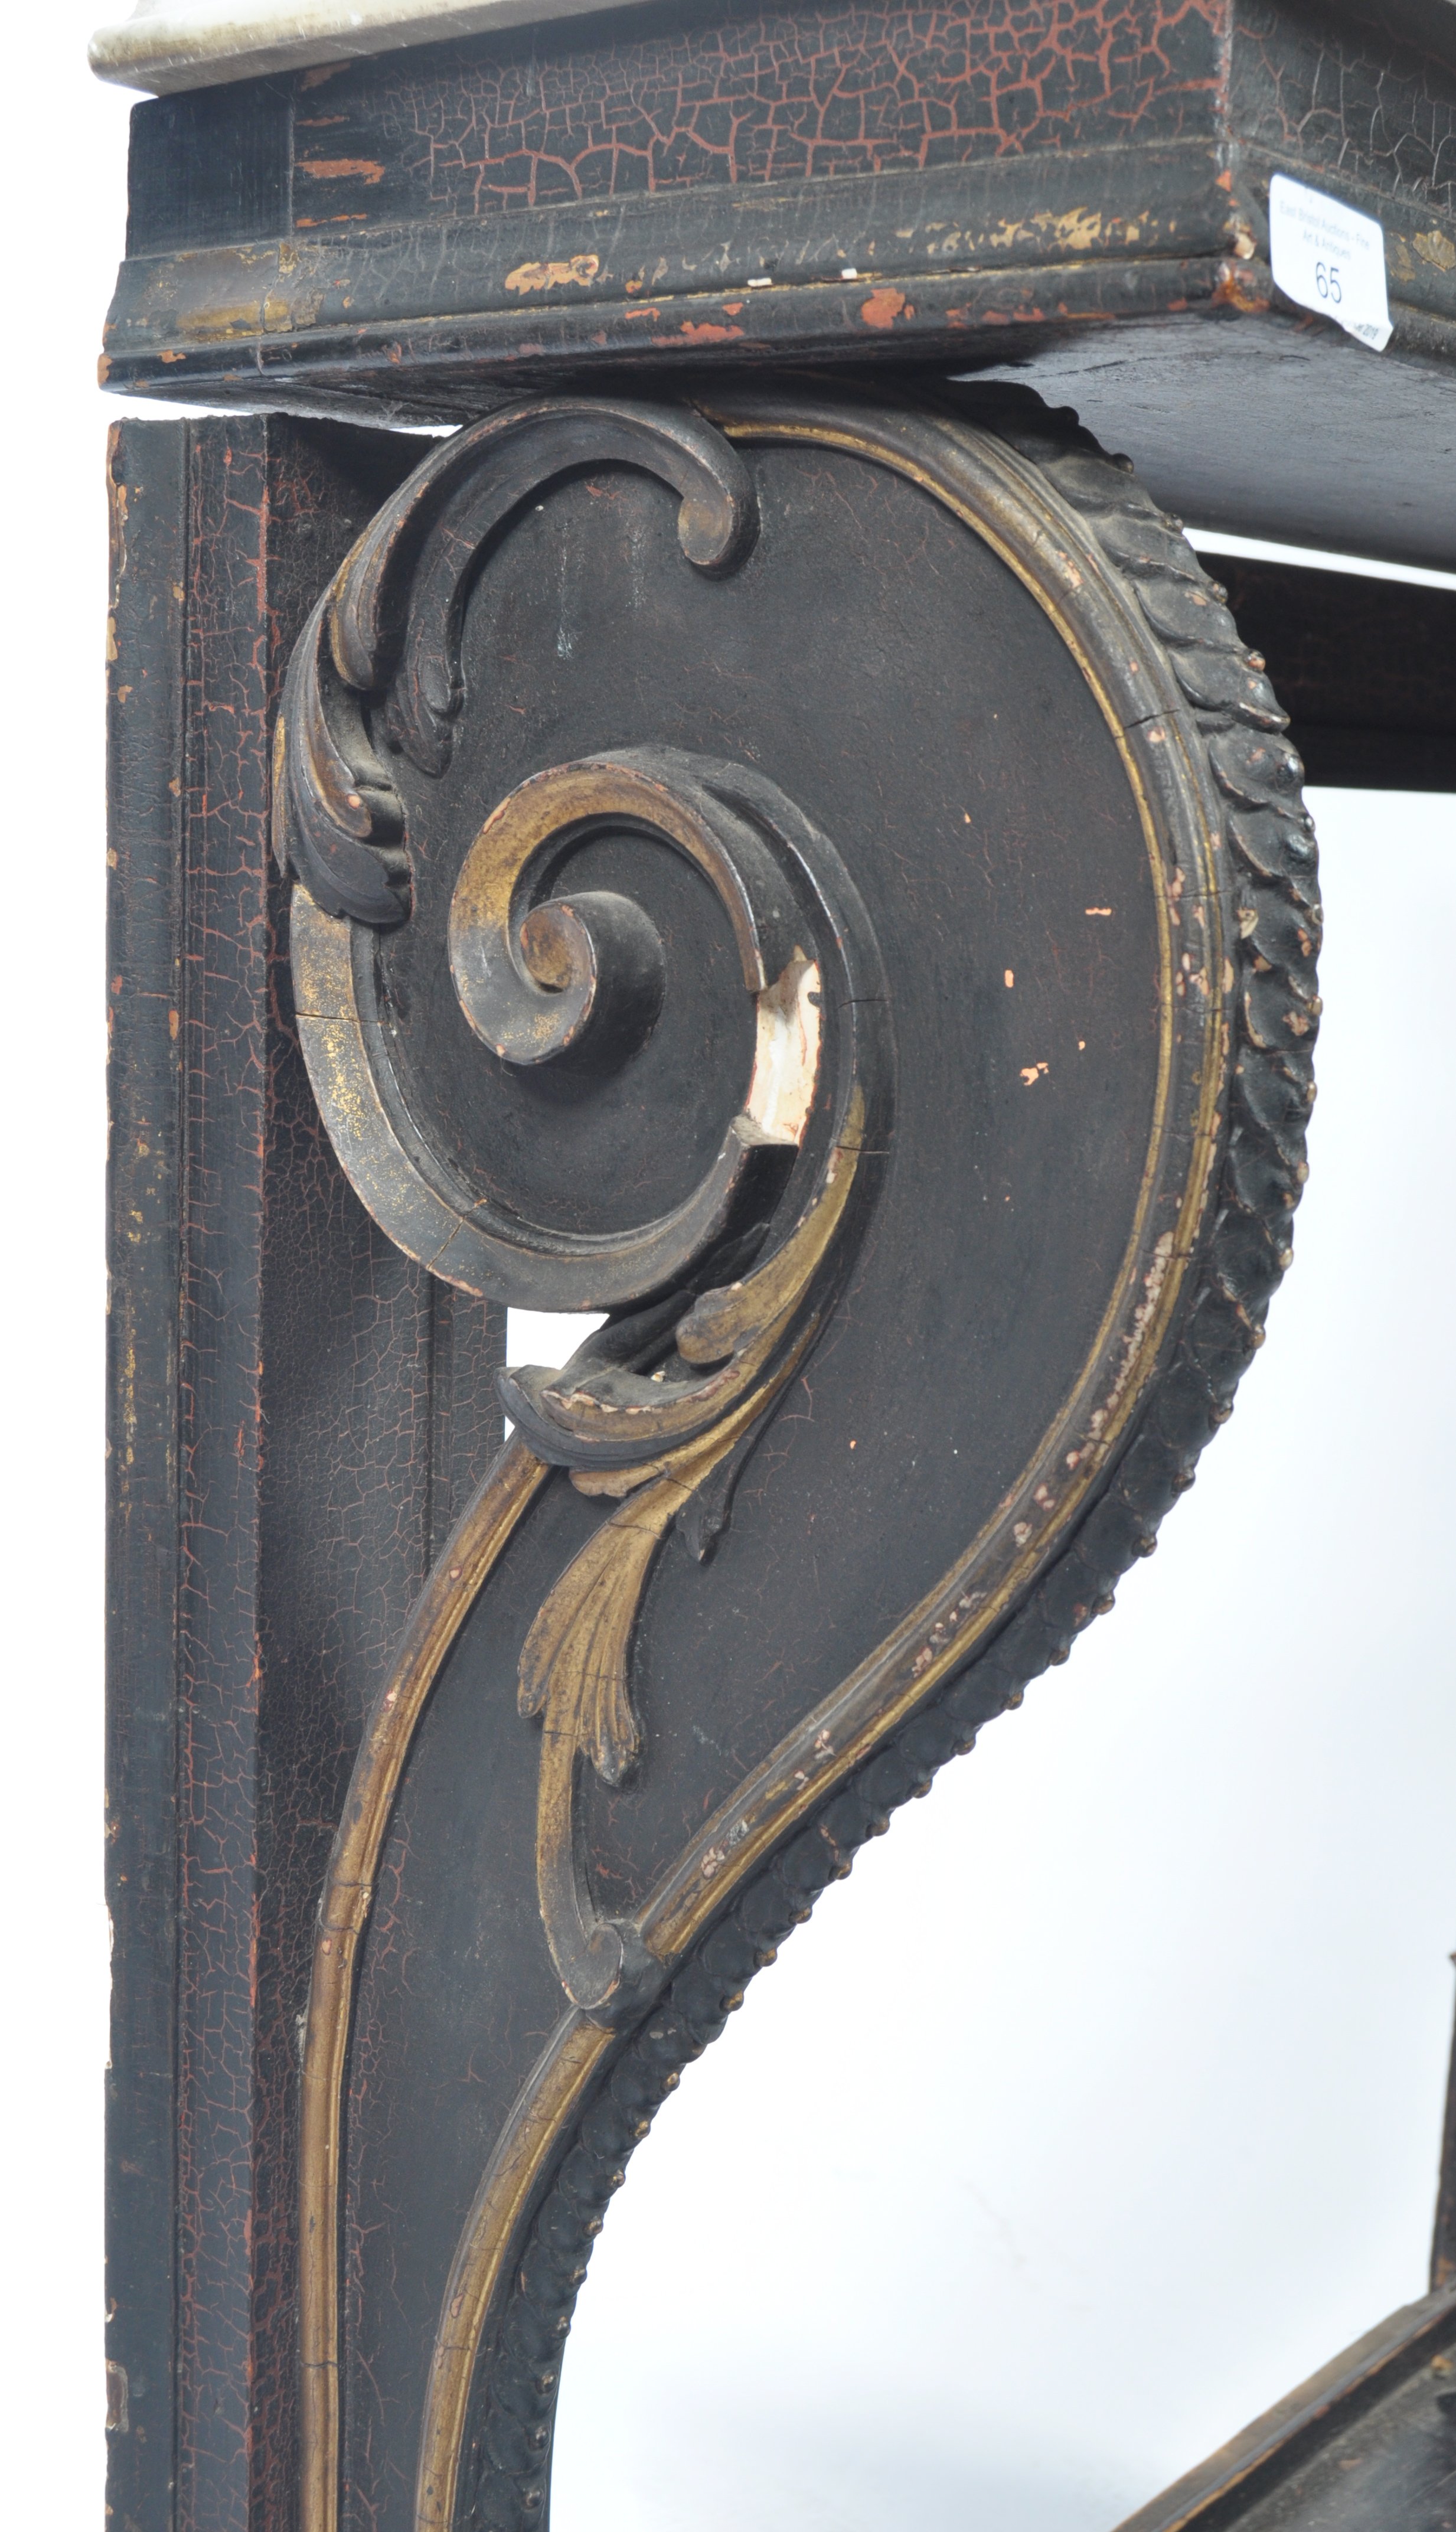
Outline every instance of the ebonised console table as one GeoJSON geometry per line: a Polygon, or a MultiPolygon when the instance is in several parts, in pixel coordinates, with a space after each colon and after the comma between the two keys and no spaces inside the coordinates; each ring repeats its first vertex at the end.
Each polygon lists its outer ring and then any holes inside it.
{"type": "MultiPolygon", "coordinates": [[[[1110,1604],[1226,1416],[1291,1251],[1318,1016],[1315,853],[1300,778],[1456,789],[1452,593],[1252,561],[1209,579],[1179,523],[1410,563],[1456,567],[1456,6],[1432,0],[973,0],[931,10],[670,0],[534,21],[519,0],[217,10],[161,3],[96,37],[95,68],[153,94],[134,111],[129,232],[101,366],[108,386],[199,410],[116,429],[111,649],[113,1066],[110,1852],[117,1972],[110,2125],[111,2522],[143,2532],[509,2532],[546,2521],[558,2354],[601,2216],[657,2105],[855,1850],[1110,1604]],[[1269,188],[1282,177],[1377,225],[1391,334],[1375,351],[1275,281],[1269,188]],[[608,1313],[565,1370],[501,1370],[507,1305],[608,1313]]],[[[1451,2174],[1430,2293],[1136,2520],[1136,2532],[1440,2532],[1453,2518],[1451,2174]]]]}

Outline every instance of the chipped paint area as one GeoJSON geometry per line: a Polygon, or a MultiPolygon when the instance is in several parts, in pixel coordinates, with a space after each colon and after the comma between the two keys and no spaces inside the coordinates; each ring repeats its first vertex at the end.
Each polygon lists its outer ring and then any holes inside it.
{"type": "MultiPolygon", "coordinates": [[[[819,1731],[808,1754],[808,1763],[793,1770],[788,1782],[793,1791],[801,1790],[811,1782],[811,1770],[816,1772],[836,1755],[834,1742],[828,1728],[819,1731]]],[[[730,1837],[728,1843],[735,1841],[730,1837]]]]}
{"type": "MultiPolygon", "coordinates": [[[[330,146],[390,164],[384,187],[370,189],[370,216],[448,221],[615,199],[888,174],[1144,140],[1174,142],[1206,134],[1219,86],[1226,0],[1028,0],[990,16],[977,0],[954,0],[928,13],[895,5],[853,12],[807,0],[791,13],[748,7],[684,26],[656,19],[598,33],[549,23],[531,44],[411,51],[372,81],[346,80],[330,99],[330,146]]],[[[1074,254],[1106,251],[1114,227],[1126,239],[1129,223],[1084,203],[1043,212],[1043,232],[1074,254]]]]}
{"type": "Polygon", "coordinates": [[[562,260],[529,261],[517,266],[505,276],[504,287],[506,291],[521,295],[570,284],[586,286],[596,278],[601,268],[600,258],[594,254],[581,254],[562,260]]]}
{"type": "Polygon", "coordinates": [[[386,172],[381,161],[353,157],[334,158],[301,158],[296,161],[296,171],[320,181],[336,181],[354,179],[368,186],[379,185],[386,172]]]}
{"type": "Polygon", "coordinates": [[[1124,1357],[1105,1402],[1089,1418],[1089,1430],[1094,1440],[1099,1440],[1112,1420],[1132,1377],[1148,1331],[1156,1318],[1161,1295],[1176,1251],[1173,1232],[1162,1233],[1154,1247],[1152,1257],[1143,1278],[1143,1298],[1137,1303],[1124,1341],[1124,1357]]]}
{"type": "Polygon", "coordinates": [[[797,951],[777,981],[757,997],[756,1007],[757,1029],[754,1065],[744,1110],[768,1141],[800,1145],[818,1082],[822,1027],[821,1010],[822,983],[820,967],[797,951]]]}
{"type": "Polygon", "coordinates": [[[1141,231],[1137,223],[1129,223],[1123,215],[1108,221],[1101,210],[1088,206],[1077,206],[1059,213],[1044,208],[1023,219],[1001,222],[989,232],[989,245],[1006,253],[1033,239],[1052,243],[1067,253],[1083,253],[1107,242],[1108,232],[1114,228],[1124,244],[1136,244],[1141,231]]]}
{"type": "Polygon", "coordinates": [[[986,1598],[985,1590],[977,1589],[963,1593],[932,1627],[910,1665],[910,1677],[917,1680],[940,1655],[969,1616],[973,1615],[986,1598]]]}
{"type": "Polygon", "coordinates": [[[887,287],[881,287],[871,292],[860,308],[861,321],[872,329],[889,330],[901,317],[912,317],[915,311],[903,292],[887,287]]]}
{"type": "Polygon", "coordinates": [[[1209,301],[1210,307],[1228,309],[1240,315],[1265,314],[1272,305],[1272,284],[1262,274],[1262,267],[1252,267],[1242,261],[1224,260],[1217,267],[1217,279],[1209,301]]]}
{"type": "Polygon", "coordinates": [[[318,323],[325,295],[321,288],[299,293],[291,297],[272,293],[263,300],[262,312],[262,331],[269,333],[286,333],[318,323]]]}

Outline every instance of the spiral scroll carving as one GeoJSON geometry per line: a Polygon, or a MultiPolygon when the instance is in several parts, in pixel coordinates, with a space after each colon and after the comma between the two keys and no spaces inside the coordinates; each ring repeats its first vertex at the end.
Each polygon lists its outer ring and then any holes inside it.
{"type": "Polygon", "coordinates": [[[375,939],[410,919],[411,892],[406,807],[385,762],[391,752],[435,777],[445,772],[463,693],[459,650],[464,606],[483,548],[543,483],[591,461],[655,471],[679,494],[678,542],[698,571],[730,572],[752,547],[757,518],[747,470],[725,438],[695,414],[588,402],[525,407],[466,431],[419,469],[363,537],[312,617],[290,669],[279,727],[275,848],[295,873],[294,960],[301,1038],[326,1123],[362,1199],[404,1249],[466,1290],[526,1307],[633,1310],[578,1368],[569,1397],[547,1373],[512,1382],[507,1409],[543,1458],[577,1467],[642,1467],[703,1434],[768,1374],[873,1176],[860,1152],[883,1147],[888,1080],[883,986],[863,905],[833,846],[778,788],[750,769],[644,747],[544,769],[495,806],[464,859],[449,915],[449,960],[460,1007],[473,1035],[509,1066],[611,1069],[651,1034],[665,989],[664,950],[645,911],[617,892],[556,888],[561,865],[594,833],[637,833],[691,862],[720,897],[755,1009],[755,1061],[717,1159],[688,1199],[629,1232],[563,1232],[493,1197],[419,1124],[393,1060],[375,939]]]}

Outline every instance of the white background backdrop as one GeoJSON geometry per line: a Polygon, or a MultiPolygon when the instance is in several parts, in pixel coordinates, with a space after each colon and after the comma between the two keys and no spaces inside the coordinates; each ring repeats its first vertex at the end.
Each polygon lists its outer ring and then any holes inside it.
{"type": "MultiPolygon", "coordinates": [[[[1329,910],[1320,1088],[1296,1265],[1231,1424],[1112,1616],[863,1855],[668,2105],[608,2219],[569,2342],[558,2444],[556,2532],[1102,2532],[1391,2306],[1423,2291],[1452,1998],[1456,1725],[1450,1647],[1453,1391],[1451,1131],[1456,1047],[1438,957],[1456,923],[1456,803],[1316,793],[1329,910]]],[[[7,833],[4,1745],[7,1782],[0,1871],[6,2517],[60,2532],[99,2532],[102,2438],[99,2131],[106,1949],[100,1883],[103,431],[92,361],[123,228],[126,98],[91,82],[83,59],[96,1],[51,0],[8,24],[3,519],[7,833]]]]}

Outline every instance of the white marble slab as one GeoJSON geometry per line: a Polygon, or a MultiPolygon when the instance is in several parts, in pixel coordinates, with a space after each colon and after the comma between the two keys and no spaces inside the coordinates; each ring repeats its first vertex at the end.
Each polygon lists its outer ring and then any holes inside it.
{"type": "Polygon", "coordinates": [[[609,5],[609,0],[304,0],[304,6],[243,5],[243,0],[140,0],[130,16],[104,25],[91,39],[88,61],[99,78],[156,94],[177,91],[499,29],[578,15],[609,5]]]}

